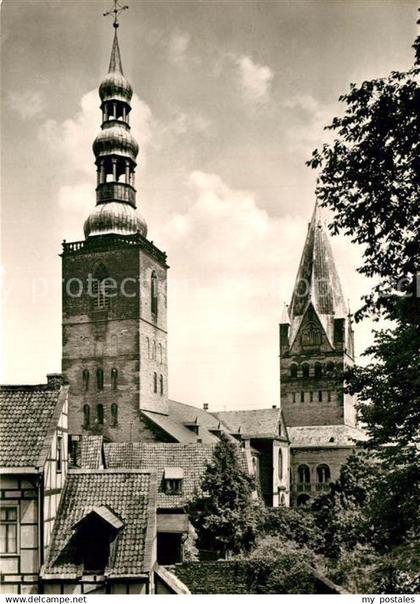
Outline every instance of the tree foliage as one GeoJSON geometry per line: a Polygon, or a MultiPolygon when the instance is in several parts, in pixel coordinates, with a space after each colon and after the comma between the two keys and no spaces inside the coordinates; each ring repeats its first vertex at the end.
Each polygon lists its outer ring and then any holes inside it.
{"type": "Polygon", "coordinates": [[[238,553],[244,550],[248,550],[255,540],[258,528],[263,515],[262,504],[252,496],[256,491],[255,479],[248,474],[241,461],[239,445],[222,435],[214,450],[213,457],[207,468],[202,480],[200,491],[195,494],[188,507],[190,519],[196,530],[198,537],[197,544],[199,549],[216,551],[220,556],[225,556],[229,553],[238,553]]]}

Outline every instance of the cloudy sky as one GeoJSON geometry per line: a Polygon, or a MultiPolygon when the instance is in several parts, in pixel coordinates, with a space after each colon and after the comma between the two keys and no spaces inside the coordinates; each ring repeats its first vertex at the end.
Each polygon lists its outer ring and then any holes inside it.
{"type": "MultiPolygon", "coordinates": [[[[169,390],[172,398],[200,405],[206,401],[212,408],[266,406],[278,403],[278,326],[283,300],[289,301],[314,200],[315,175],[305,164],[313,149],[327,139],[322,127],[341,111],[337,98],[353,83],[411,66],[417,2],[409,0],[250,0],[130,1],[130,9],[121,17],[120,40],[124,69],[136,92],[132,125],[141,150],[137,174],[138,204],[149,225],[149,237],[169,256],[169,390]]],[[[83,239],[82,222],[94,204],[95,170],[91,145],[101,123],[97,87],[107,70],[113,32],[110,19],[100,15],[112,5],[111,0],[2,0],[2,190],[3,344],[2,383],[34,383],[44,381],[46,372],[60,371],[60,242],[83,239]]],[[[356,309],[369,284],[356,273],[361,251],[337,236],[332,243],[352,309],[356,309]]],[[[370,325],[356,327],[358,353],[369,343],[370,325]]]]}

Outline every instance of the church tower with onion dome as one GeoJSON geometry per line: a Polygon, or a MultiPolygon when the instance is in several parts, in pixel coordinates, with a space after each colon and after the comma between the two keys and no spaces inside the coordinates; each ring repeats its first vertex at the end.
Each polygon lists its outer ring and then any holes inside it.
{"type": "Polygon", "coordinates": [[[63,242],[62,259],[63,292],[62,299],[63,310],[62,327],[63,347],[62,370],[70,385],[69,432],[76,438],[84,433],[102,434],[109,441],[147,440],[141,410],[164,417],[168,412],[167,331],[167,256],[147,238],[147,225],[137,206],[135,177],[139,147],[130,129],[132,87],[124,75],[118,39],[118,10],[115,10],[113,42],[108,72],[99,87],[100,107],[102,114],[101,129],[93,144],[97,173],[96,204],[84,223],[84,241],[63,242]]]}

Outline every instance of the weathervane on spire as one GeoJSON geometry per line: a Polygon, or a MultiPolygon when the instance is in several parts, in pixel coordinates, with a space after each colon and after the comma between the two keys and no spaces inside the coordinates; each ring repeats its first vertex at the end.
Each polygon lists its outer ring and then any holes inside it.
{"type": "Polygon", "coordinates": [[[113,0],[114,2],[114,8],[104,13],[103,12],[103,16],[108,16],[113,14],[114,16],[113,28],[118,28],[119,26],[118,18],[120,13],[123,11],[128,9],[129,7],[128,5],[122,6],[121,5],[119,0],[113,0]]]}

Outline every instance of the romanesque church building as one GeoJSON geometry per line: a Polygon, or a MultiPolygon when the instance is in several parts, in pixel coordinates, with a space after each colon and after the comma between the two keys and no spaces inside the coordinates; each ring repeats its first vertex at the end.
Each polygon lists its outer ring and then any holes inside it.
{"type": "Polygon", "coordinates": [[[200,481],[222,432],[237,445],[242,466],[257,479],[258,491],[267,506],[301,506],[329,487],[358,440],[365,438],[356,425],[354,401],[343,389],[343,369],[354,362],[353,328],[327,234],[317,205],[310,222],[291,302],[284,310],[280,325],[280,388],[278,404],[249,409],[218,412],[172,400],[168,396],[167,255],[148,238],[147,224],[138,207],[135,180],[139,147],[130,130],[132,88],[123,71],[116,19],[109,70],[99,87],[101,126],[93,145],[97,174],[96,203],[84,224],[84,240],[62,243],[62,375],[50,375],[46,386],[1,386],[2,421],[0,438],[2,591],[20,593],[42,591],[46,593],[183,593],[184,587],[161,567],[182,561],[184,544],[191,531],[185,506],[200,481]]]}

